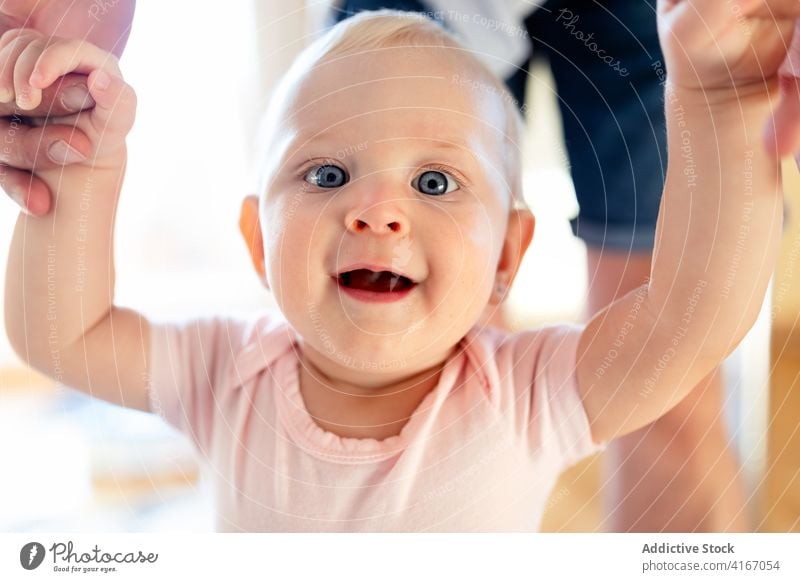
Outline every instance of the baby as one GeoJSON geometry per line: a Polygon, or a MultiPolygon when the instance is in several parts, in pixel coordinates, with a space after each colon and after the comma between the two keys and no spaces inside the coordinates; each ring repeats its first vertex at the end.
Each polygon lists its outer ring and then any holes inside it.
{"type": "Polygon", "coordinates": [[[39,173],[56,195],[56,210],[44,219],[20,215],[10,253],[5,304],[7,328],[13,347],[30,365],[64,383],[110,402],[157,413],[188,436],[214,468],[219,531],[535,531],[558,473],[616,437],[646,425],[674,406],[735,347],[757,317],[777,251],[782,209],[778,161],[764,154],[756,137],[770,109],[778,67],[791,34],[791,21],[758,20],[762,5],[751,1],[744,15],[760,33],[744,36],[732,12],[714,2],[664,2],[658,14],[669,76],[665,81],[670,157],[650,281],[594,317],[585,327],[562,325],[510,334],[478,325],[481,313],[501,305],[534,233],[534,218],[522,201],[519,147],[521,119],[506,89],[456,39],[422,16],[389,11],[365,12],[332,28],[300,55],[277,89],[268,111],[260,193],[243,201],[240,224],[257,272],[283,312],[243,320],[216,318],[161,324],[114,305],[113,223],[126,160],[125,137],[133,122],[136,96],[121,78],[115,58],[86,43],[46,38],[24,28],[3,35],[0,50],[4,66],[0,84],[25,109],[37,105],[42,89],[70,71],[86,73],[96,107],[73,118],[92,143],[93,155],[86,163],[39,173]],[[79,264],[84,284],[74,284],[79,264]]]}

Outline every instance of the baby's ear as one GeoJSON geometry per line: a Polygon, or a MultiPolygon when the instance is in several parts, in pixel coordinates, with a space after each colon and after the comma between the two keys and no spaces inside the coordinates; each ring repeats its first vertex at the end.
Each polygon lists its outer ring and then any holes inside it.
{"type": "Polygon", "coordinates": [[[254,195],[248,195],[243,200],[240,213],[239,224],[240,231],[247,246],[254,267],[260,278],[267,288],[269,288],[266,279],[263,240],[259,217],[259,198],[254,195]]]}
{"type": "Polygon", "coordinates": [[[498,304],[502,302],[516,275],[523,258],[532,240],[535,227],[535,218],[531,211],[526,208],[510,210],[505,240],[498,263],[495,280],[495,287],[490,300],[490,304],[498,304]]]}

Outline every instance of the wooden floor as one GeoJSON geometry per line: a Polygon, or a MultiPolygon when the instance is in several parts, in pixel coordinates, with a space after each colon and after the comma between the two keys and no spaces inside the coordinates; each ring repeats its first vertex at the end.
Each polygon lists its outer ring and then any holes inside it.
{"type": "Polygon", "coordinates": [[[793,330],[784,328],[774,330],[772,338],[772,359],[774,366],[772,375],[769,444],[769,463],[764,490],[761,499],[763,507],[763,520],[758,526],[759,531],[778,532],[800,532],[800,330],[796,326],[793,330]]]}

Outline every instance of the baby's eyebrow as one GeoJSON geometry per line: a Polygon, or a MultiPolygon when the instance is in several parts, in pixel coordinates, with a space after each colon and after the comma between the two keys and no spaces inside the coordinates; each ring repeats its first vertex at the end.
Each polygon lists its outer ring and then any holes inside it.
{"type": "Polygon", "coordinates": [[[308,144],[324,141],[330,138],[341,139],[341,133],[337,135],[337,131],[332,127],[326,127],[326,128],[315,132],[311,130],[304,130],[295,133],[291,142],[292,146],[304,147],[308,144]]]}
{"type": "MultiPolygon", "coordinates": [[[[438,137],[434,138],[416,136],[397,136],[375,140],[371,143],[378,144],[392,142],[417,141],[424,145],[427,149],[435,149],[451,151],[460,154],[467,155],[477,162],[477,159],[472,149],[459,138],[438,137]]],[[[302,147],[312,145],[321,145],[328,141],[327,139],[310,139],[304,143],[302,147]]],[[[334,143],[329,144],[334,147],[338,144],[334,143]]],[[[360,149],[367,149],[368,146],[360,149]]],[[[339,146],[341,150],[341,142],[339,146]]]]}
{"type": "Polygon", "coordinates": [[[454,136],[448,137],[438,137],[434,138],[422,137],[418,136],[401,136],[376,140],[376,143],[380,143],[398,140],[406,141],[411,140],[421,142],[427,148],[451,152],[466,160],[478,167],[482,167],[481,161],[475,151],[475,148],[464,142],[462,138],[454,136]]]}
{"type": "Polygon", "coordinates": [[[403,141],[410,140],[424,142],[429,147],[433,149],[440,149],[454,151],[460,153],[466,153],[475,158],[471,148],[459,138],[429,138],[417,136],[396,136],[398,137],[386,138],[379,140],[375,140],[375,143],[382,143],[394,141],[403,141]]]}
{"type": "MultiPolygon", "coordinates": [[[[310,148],[330,148],[332,152],[343,152],[355,146],[360,151],[369,149],[369,143],[364,142],[352,143],[352,139],[343,143],[341,134],[337,134],[335,130],[327,128],[312,135],[305,132],[297,133],[291,141],[287,150],[291,158],[306,157],[301,153],[310,148]]],[[[480,167],[480,161],[474,150],[469,144],[465,142],[462,136],[450,135],[431,137],[427,137],[416,134],[408,136],[396,136],[375,140],[370,143],[377,144],[391,142],[403,142],[414,141],[419,143],[424,149],[439,150],[450,152],[480,167]]]]}

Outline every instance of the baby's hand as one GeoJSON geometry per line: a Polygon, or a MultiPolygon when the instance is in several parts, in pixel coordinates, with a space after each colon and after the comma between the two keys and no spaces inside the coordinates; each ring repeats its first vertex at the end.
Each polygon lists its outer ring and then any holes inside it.
{"type": "Polygon", "coordinates": [[[42,92],[62,76],[74,72],[88,75],[88,89],[95,102],[94,108],[66,117],[52,118],[50,122],[73,125],[83,131],[91,141],[92,153],[83,164],[95,165],[101,160],[123,152],[125,137],[131,128],[135,117],[136,97],[133,89],[124,82],[115,56],[85,41],[45,36],[35,30],[22,28],[9,30],[0,37],[0,101],[9,102],[15,100],[20,110],[31,110],[40,104],[42,92]]]}
{"type": "Polygon", "coordinates": [[[786,57],[796,18],[800,17],[800,2],[792,0],[658,0],[659,35],[667,66],[669,81],[673,89],[683,92],[694,92],[710,105],[720,102],[735,102],[748,95],[759,94],[766,97],[768,90],[776,88],[779,67],[786,57]]]}

